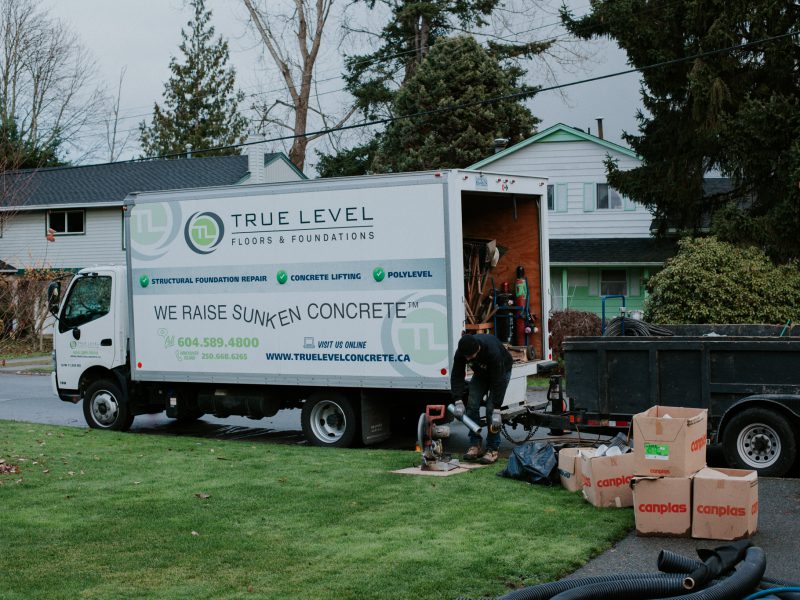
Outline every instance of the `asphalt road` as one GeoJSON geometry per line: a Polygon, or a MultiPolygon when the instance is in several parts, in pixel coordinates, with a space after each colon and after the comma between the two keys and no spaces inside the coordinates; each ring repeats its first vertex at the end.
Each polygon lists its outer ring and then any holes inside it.
{"type": "MultiPolygon", "coordinates": [[[[257,420],[234,416],[222,419],[207,415],[193,423],[179,423],[163,414],[136,416],[130,431],[145,434],[185,435],[221,439],[243,439],[276,443],[295,444],[307,443],[302,434],[299,409],[281,411],[273,417],[257,420]]],[[[49,375],[35,374],[14,374],[6,372],[0,374],[0,420],[9,420],[79,427],[87,427],[80,404],[73,404],[62,401],[52,394],[49,375]]],[[[391,439],[374,447],[380,448],[413,450],[416,442],[415,423],[401,431],[395,431],[391,439]]],[[[445,443],[445,449],[456,457],[469,446],[467,428],[456,422],[450,424],[451,436],[445,443]]],[[[513,445],[503,438],[501,448],[504,454],[509,454],[513,445]]],[[[518,439],[524,438],[525,432],[519,429],[511,434],[518,439]]],[[[531,392],[540,395],[545,392],[531,392]]]]}

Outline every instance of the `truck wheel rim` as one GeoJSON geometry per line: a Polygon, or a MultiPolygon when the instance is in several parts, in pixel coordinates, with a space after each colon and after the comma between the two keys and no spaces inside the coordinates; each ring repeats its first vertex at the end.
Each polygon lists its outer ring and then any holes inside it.
{"type": "Polygon", "coordinates": [[[325,400],[318,403],[312,408],[310,418],[310,425],[315,437],[321,441],[328,443],[336,443],[343,437],[347,426],[347,422],[345,414],[339,405],[331,401],[325,400]]]}
{"type": "Polygon", "coordinates": [[[756,423],[750,425],[742,430],[738,437],[737,443],[739,456],[748,465],[754,468],[763,468],[771,466],[779,459],[781,451],[780,437],[774,429],[764,424],[756,423]]]}
{"type": "Polygon", "coordinates": [[[117,418],[119,411],[119,406],[117,401],[113,395],[106,391],[101,391],[93,396],[91,403],[91,410],[94,420],[100,425],[105,427],[113,425],[117,418]]]}

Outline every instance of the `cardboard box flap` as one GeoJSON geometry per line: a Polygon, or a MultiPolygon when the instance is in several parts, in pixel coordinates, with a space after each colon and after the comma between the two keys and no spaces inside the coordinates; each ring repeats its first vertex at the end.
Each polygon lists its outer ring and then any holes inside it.
{"type": "Polygon", "coordinates": [[[647,438],[654,441],[675,442],[681,432],[685,426],[691,426],[703,421],[706,415],[706,409],[694,409],[679,407],[669,407],[657,405],[637,415],[634,424],[636,429],[634,434],[635,438],[638,430],[640,436],[643,436],[642,427],[647,428],[647,438]],[[667,416],[672,418],[665,418],[667,416]]]}

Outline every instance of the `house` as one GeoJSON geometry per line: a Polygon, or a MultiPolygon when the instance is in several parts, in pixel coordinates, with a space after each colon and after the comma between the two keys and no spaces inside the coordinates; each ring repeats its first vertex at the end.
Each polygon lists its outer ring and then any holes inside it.
{"type": "MultiPolygon", "coordinates": [[[[641,310],[647,293],[645,283],[676,251],[675,240],[657,240],[651,237],[652,215],[646,208],[621,195],[607,183],[604,160],[611,157],[622,170],[636,168],[642,160],[630,149],[572,127],[556,124],[517,144],[484,159],[467,168],[549,177],[547,193],[550,245],[551,303],[553,310],[572,309],[601,313],[603,295],[624,295],[627,310],[641,310]]],[[[608,300],[607,315],[617,316],[621,300],[608,300]]]]}
{"type": "Polygon", "coordinates": [[[264,154],[258,145],[249,145],[243,155],[115,163],[5,173],[0,178],[0,268],[10,273],[32,268],[78,269],[98,264],[125,264],[122,208],[125,198],[130,192],[300,180],[306,178],[283,153],[264,154]],[[52,231],[51,243],[45,238],[52,231]]]}

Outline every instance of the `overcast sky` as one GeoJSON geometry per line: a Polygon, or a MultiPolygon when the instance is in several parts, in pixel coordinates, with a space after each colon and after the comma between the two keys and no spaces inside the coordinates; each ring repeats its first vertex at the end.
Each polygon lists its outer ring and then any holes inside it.
{"type": "MultiPolygon", "coordinates": [[[[52,17],[65,21],[95,57],[101,78],[111,95],[115,95],[120,69],[127,68],[122,90],[120,130],[134,132],[122,159],[138,156],[137,124],[151,114],[153,102],[161,100],[164,83],[169,77],[168,65],[171,56],[177,55],[181,29],[190,18],[190,10],[183,0],[42,0],[52,17]]],[[[632,74],[567,88],[565,99],[557,92],[542,92],[527,104],[533,113],[542,120],[540,130],[560,122],[596,133],[596,117],[603,117],[605,138],[619,143],[622,130],[635,131],[635,112],[640,107],[638,75],[632,74]]],[[[247,93],[280,87],[276,73],[259,60],[259,47],[252,34],[247,31],[244,20],[246,15],[240,0],[207,0],[217,32],[228,39],[231,51],[231,61],[237,70],[237,85],[247,93]]],[[[584,72],[566,72],[557,67],[553,76],[558,83],[567,83],[590,77],[627,69],[624,53],[610,42],[593,42],[584,52],[594,58],[584,66],[584,72]]],[[[341,110],[345,108],[347,97],[334,91],[342,87],[342,81],[334,78],[340,71],[337,51],[332,47],[316,75],[321,90],[339,101],[341,110]]],[[[533,66],[529,82],[544,85],[542,71],[533,66]]],[[[571,4],[577,15],[589,9],[586,0],[574,0],[571,4]]],[[[519,31],[530,29],[531,22],[511,24],[512,30],[519,31]]],[[[556,16],[542,15],[538,24],[556,23],[556,16]]],[[[109,159],[101,153],[89,162],[103,162],[109,159]]],[[[99,121],[95,125],[98,133],[105,128],[99,121]]],[[[350,52],[358,50],[351,40],[350,52]]],[[[338,22],[330,29],[335,33],[338,22]]],[[[314,162],[310,152],[309,161],[314,162]]]]}

